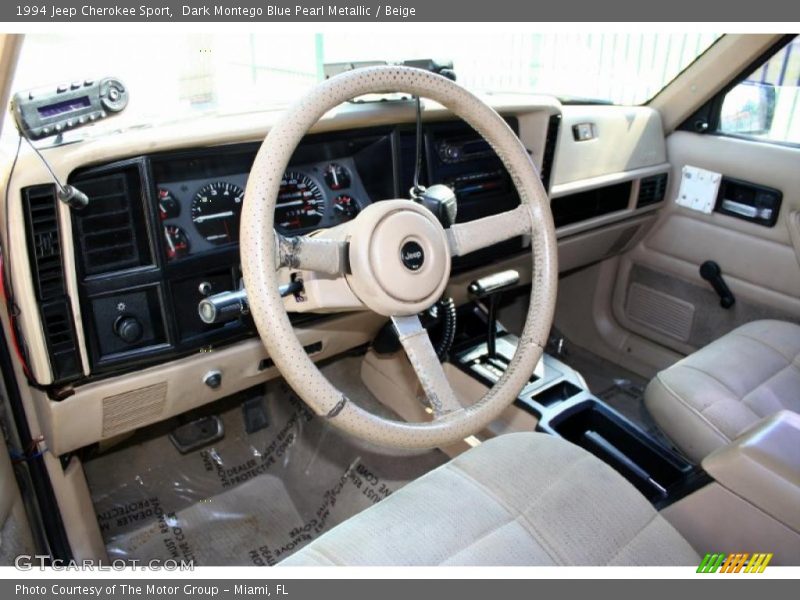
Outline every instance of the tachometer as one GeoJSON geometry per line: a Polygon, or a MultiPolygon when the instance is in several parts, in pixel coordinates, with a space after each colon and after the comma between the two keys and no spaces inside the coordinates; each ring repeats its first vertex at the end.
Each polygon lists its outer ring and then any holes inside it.
{"type": "Polygon", "coordinates": [[[226,182],[213,182],[202,187],[196,194],[192,202],[192,220],[199,233],[208,241],[214,244],[223,244],[238,241],[240,217],[244,195],[244,191],[239,186],[226,182]]]}
{"type": "Polygon", "coordinates": [[[282,180],[277,200],[275,216],[275,222],[277,226],[285,230],[303,229],[314,226],[321,221],[325,204],[323,195],[317,184],[309,177],[299,172],[287,171],[282,180]]]}

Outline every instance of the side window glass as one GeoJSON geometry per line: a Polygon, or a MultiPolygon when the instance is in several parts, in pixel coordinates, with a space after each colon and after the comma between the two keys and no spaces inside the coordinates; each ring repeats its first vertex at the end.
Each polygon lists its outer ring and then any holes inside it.
{"type": "Polygon", "coordinates": [[[749,76],[726,94],[723,101],[720,116],[718,133],[751,137],[758,140],[800,144],[800,35],[796,37],[749,76]]]}

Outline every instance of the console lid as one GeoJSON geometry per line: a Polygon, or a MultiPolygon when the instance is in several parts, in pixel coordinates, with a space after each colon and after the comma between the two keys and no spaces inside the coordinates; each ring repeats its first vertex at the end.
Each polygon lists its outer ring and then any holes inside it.
{"type": "Polygon", "coordinates": [[[708,455],[702,462],[703,469],[721,485],[780,521],[795,531],[800,532],[800,446],[800,414],[785,410],[764,419],[728,445],[708,455]]]}

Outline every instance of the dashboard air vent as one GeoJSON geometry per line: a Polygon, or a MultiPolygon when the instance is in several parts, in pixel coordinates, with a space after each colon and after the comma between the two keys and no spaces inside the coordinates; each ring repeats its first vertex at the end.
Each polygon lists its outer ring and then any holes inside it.
{"type": "Polygon", "coordinates": [[[666,194],[667,182],[668,177],[666,173],[656,175],[644,178],[640,181],[640,185],[638,194],[636,207],[639,208],[661,202],[666,194]]]}
{"type": "Polygon", "coordinates": [[[627,209],[631,195],[632,182],[625,182],[608,186],[605,186],[554,198],[550,201],[556,227],[561,227],[615,212],[627,209]]]}
{"type": "Polygon", "coordinates": [[[546,191],[549,193],[550,187],[550,180],[552,172],[556,149],[556,145],[561,122],[561,114],[553,115],[549,118],[544,150],[542,159],[541,178],[546,191]]]}
{"type": "Polygon", "coordinates": [[[57,204],[55,189],[51,184],[25,188],[23,195],[25,209],[34,285],[37,297],[40,301],[53,299],[64,295],[65,291],[58,223],[57,204]]]}
{"type": "Polygon", "coordinates": [[[73,377],[79,373],[80,368],[71,306],[66,290],[58,222],[58,204],[55,187],[51,184],[24,188],[22,194],[31,270],[45,340],[50,358],[54,381],[59,382],[73,377]]]}
{"type": "Polygon", "coordinates": [[[88,276],[122,270],[149,264],[151,260],[147,238],[147,233],[139,172],[135,165],[114,172],[76,178],[74,184],[89,197],[89,205],[80,211],[73,211],[75,227],[75,236],[79,246],[83,275],[88,276]]]}

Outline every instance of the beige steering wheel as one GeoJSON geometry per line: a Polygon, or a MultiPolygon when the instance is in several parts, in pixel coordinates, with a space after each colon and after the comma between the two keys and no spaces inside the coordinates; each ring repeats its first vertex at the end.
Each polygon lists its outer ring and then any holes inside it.
{"type": "MultiPolygon", "coordinates": [[[[458,84],[426,70],[395,66],[356,69],[324,81],[284,114],[262,143],[249,176],[241,223],[241,258],[250,307],[260,335],[270,356],[289,384],[314,411],[334,425],[364,440],[396,448],[428,448],[447,445],[480,431],[514,401],[527,382],[541,355],[552,323],[557,283],[555,232],[548,199],[531,158],[515,134],[494,110],[458,84]],[[351,222],[316,235],[287,238],[274,231],[274,215],[280,183],[291,156],[306,133],[327,111],[361,94],[402,92],[435,100],[471,125],[495,150],[509,172],[522,202],[516,209],[444,230],[432,213],[412,200],[386,200],[373,203],[351,222]],[[417,314],[439,300],[449,278],[451,257],[462,255],[523,234],[531,236],[532,268],[532,298],[518,349],[504,374],[479,402],[463,408],[453,391],[417,314]],[[392,318],[402,344],[424,390],[433,413],[431,422],[407,423],[375,416],[353,403],[321,374],[295,335],[279,291],[279,271],[290,269],[345,286],[355,308],[366,308],[392,318]]],[[[314,301],[324,307],[324,296],[314,301]]]]}

